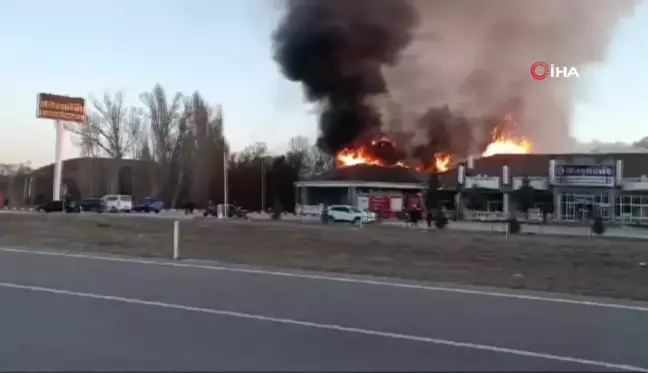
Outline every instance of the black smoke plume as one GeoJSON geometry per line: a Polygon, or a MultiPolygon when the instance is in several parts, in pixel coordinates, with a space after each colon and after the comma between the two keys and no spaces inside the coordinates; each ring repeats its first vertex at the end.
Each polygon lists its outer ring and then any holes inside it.
{"type": "Polygon", "coordinates": [[[307,99],[318,104],[321,109],[318,144],[325,151],[333,153],[353,144],[364,136],[376,136],[381,128],[381,116],[371,101],[372,97],[386,92],[386,84],[383,74],[383,68],[397,63],[399,52],[409,44],[416,21],[415,13],[408,0],[287,0],[285,4],[285,16],[273,35],[275,58],[288,79],[302,83],[307,99]]]}

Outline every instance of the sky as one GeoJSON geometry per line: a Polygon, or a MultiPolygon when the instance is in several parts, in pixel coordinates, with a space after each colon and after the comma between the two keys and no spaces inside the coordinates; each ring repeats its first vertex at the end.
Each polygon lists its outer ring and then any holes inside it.
{"type": "MultiPolygon", "coordinates": [[[[112,0],[108,2],[72,0],[47,1],[37,0],[21,0],[3,3],[0,12],[0,129],[0,163],[32,162],[35,167],[50,163],[54,160],[55,130],[53,121],[36,118],[36,95],[43,92],[86,97],[101,97],[106,92],[124,91],[128,105],[141,105],[140,94],[151,90],[159,82],[168,93],[181,92],[188,95],[198,90],[211,104],[223,105],[226,137],[235,151],[253,142],[266,142],[272,152],[284,151],[291,137],[300,135],[315,139],[317,120],[311,106],[304,102],[300,86],[285,80],[272,57],[271,34],[281,16],[274,0],[129,0],[112,0]]],[[[644,1],[631,19],[624,20],[618,28],[606,62],[588,73],[580,102],[574,105],[572,133],[579,141],[634,141],[648,135],[648,75],[644,72],[648,64],[648,2],[644,1]]],[[[68,134],[65,145],[64,158],[78,157],[78,149],[68,134]]]]}

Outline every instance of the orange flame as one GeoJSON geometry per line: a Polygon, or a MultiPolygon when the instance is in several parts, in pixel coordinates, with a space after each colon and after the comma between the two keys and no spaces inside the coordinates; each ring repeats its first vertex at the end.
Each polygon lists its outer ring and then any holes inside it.
{"type": "Polygon", "coordinates": [[[485,157],[492,156],[498,154],[528,154],[531,148],[531,143],[527,140],[523,138],[515,139],[517,138],[502,137],[498,137],[492,142],[488,145],[486,149],[481,155],[485,157]]]}
{"type": "Polygon", "coordinates": [[[336,159],[337,163],[342,166],[350,166],[362,164],[371,165],[377,165],[384,166],[383,162],[380,159],[372,158],[364,148],[360,148],[356,149],[345,148],[337,154],[336,159]]]}
{"type": "MultiPolygon", "coordinates": [[[[498,154],[526,154],[530,152],[532,145],[530,141],[523,137],[517,137],[505,131],[503,127],[496,127],[493,132],[492,137],[492,142],[488,145],[486,149],[482,154],[482,156],[486,157],[498,154]]],[[[507,114],[504,119],[506,125],[506,122],[511,123],[506,127],[516,126],[517,124],[514,120],[512,114],[507,114]]]]}
{"type": "MultiPolygon", "coordinates": [[[[364,147],[360,147],[358,148],[345,148],[336,155],[336,163],[341,166],[344,167],[363,164],[368,165],[373,165],[387,167],[397,167],[412,168],[402,161],[394,164],[387,164],[382,160],[374,156],[364,147]]],[[[437,155],[435,158],[435,167],[437,171],[447,171],[452,163],[452,155],[443,153],[437,155]]],[[[384,144],[393,145],[392,141],[386,137],[371,141],[372,146],[379,146],[381,142],[384,144]]],[[[419,171],[424,171],[424,169],[420,167],[413,167],[419,171]]]]}
{"type": "MultiPolygon", "coordinates": [[[[526,154],[530,152],[532,148],[531,142],[526,138],[513,135],[507,131],[517,126],[513,114],[509,113],[504,118],[502,125],[498,126],[493,130],[491,144],[490,142],[481,156],[487,157],[499,154],[526,154]]],[[[357,148],[346,148],[339,152],[336,157],[336,163],[343,167],[363,164],[387,167],[401,167],[410,168],[410,166],[402,162],[394,164],[387,164],[379,158],[374,156],[366,147],[359,147],[357,148]]],[[[449,170],[453,163],[453,155],[446,153],[441,153],[436,155],[435,160],[435,170],[442,172],[449,170]]],[[[380,146],[382,145],[393,146],[393,142],[388,138],[383,136],[379,139],[371,142],[371,146],[380,146]]],[[[414,168],[419,171],[434,171],[432,170],[426,170],[419,167],[414,168]]]]}
{"type": "Polygon", "coordinates": [[[440,171],[441,172],[447,171],[450,167],[452,159],[452,156],[449,154],[441,154],[436,156],[435,161],[436,170],[440,171]]]}

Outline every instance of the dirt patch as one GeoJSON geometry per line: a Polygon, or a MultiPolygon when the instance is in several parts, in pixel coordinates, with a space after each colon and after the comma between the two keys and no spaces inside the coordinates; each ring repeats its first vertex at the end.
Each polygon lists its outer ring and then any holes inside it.
{"type": "MultiPolygon", "coordinates": [[[[565,237],[535,235],[506,237],[497,233],[455,231],[433,232],[374,226],[360,230],[345,226],[263,222],[222,222],[210,219],[181,220],[180,248],[183,257],[216,260],[267,267],[278,267],[379,275],[423,280],[520,288],[579,294],[629,298],[648,300],[648,269],[639,265],[648,261],[648,247],[645,241],[618,240],[609,238],[565,237]]],[[[1,214],[0,219],[0,245],[109,253],[138,256],[170,257],[172,250],[172,220],[87,214],[73,215],[1,214]]]]}

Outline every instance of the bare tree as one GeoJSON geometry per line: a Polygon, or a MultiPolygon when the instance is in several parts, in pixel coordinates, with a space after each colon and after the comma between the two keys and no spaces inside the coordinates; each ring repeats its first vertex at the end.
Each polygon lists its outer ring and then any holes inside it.
{"type": "Polygon", "coordinates": [[[184,110],[179,120],[172,147],[170,164],[172,167],[172,174],[175,174],[175,184],[169,184],[173,185],[171,201],[171,206],[177,207],[178,199],[181,192],[185,184],[187,171],[190,166],[191,160],[194,154],[194,140],[191,132],[190,123],[192,112],[192,107],[189,101],[184,104],[184,110]]]}
{"type": "Polygon", "coordinates": [[[168,99],[165,90],[158,83],[151,92],[147,92],[140,95],[140,99],[144,103],[150,127],[150,153],[154,161],[157,162],[158,168],[151,171],[152,188],[151,193],[156,196],[167,191],[170,187],[170,177],[172,169],[172,159],[175,151],[174,147],[178,144],[179,127],[179,123],[182,113],[183,95],[179,93],[174,94],[170,100],[168,99]]]}
{"type": "Polygon", "coordinates": [[[289,143],[289,149],[287,155],[287,162],[298,171],[300,177],[307,177],[312,175],[313,167],[313,159],[310,144],[308,138],[301,136],[292,137],[289,143]]]}
{"type": "Polygon", "coordinates": [[[98,134],[94,133],[95,131],[93,127],[84,125],[78,127],[79,132],[77,141],[73,140],[80,149],[80,155],[83,157],[95,157],[99,155],[99,149],[94,139],[98,137],[98,134]]]}
{"type": "Polygon", "coordinates": [[[289,142],[289,152],[303,153],[307,153],[310,151],[311,145],[307,137],[301,136],[296,136],[292,138],[291,138],[289,142]]]}
{"type": "Polygon", "coordinates": [[[140,121],[139,112],[127,107],[124,102],[124,93],[118,92],[112,96],[106,91],[102,101],[95,99],[91,99],[92,106],[88,114],[86,123],[76,124],[66,123],[66,128],[82,138],[81,143],[88,149],[98,149],[110,158],[121,159],[130,151],[134,140],[131,131],[133,121],[137,122],[140,121]]]}
{"type": "Polygon", "coordinates": [[[222,168],[222,156],[224,152],[224,140],[222,132],[222,114],[220,107],[214,108],[207,104],[198,92],[194,92],[190,101],[185,104],[190,106],[191,111],[190,126],[188,136],[187,150],[183,153],[191,158],[187,165],[190,169],[190,196],[200,205],[205,205],[209,198],[209,190],[215,178],[212,171],[216,168],[222,168]]]}
{"type": "Polygon", "coordinates": [[[150,123],[154,159],[159,162],[168,162],[172,154],[174,140],[174,136],[177,135],[178,123],[182,113],[183,95],[177,91],[169,101],[162,85],[156,84],[152,91],[141,94],[140,98],[144,104],[147,110],[150,123]]]}
{"type": "Polygon", "coordinates": [[[315,145],[311,147],[310,153],[311,161],[311,168],[309,171],[310,176],[322,173],[331,169],[334,167],[334,157],[324,152],[318,147],[315,145]]]}
{"type": "Polygon", "coordinates": [[[10,204],[14,206],[22,204],[25,202],[26,197],[28,177],[27,176],[31,170],[31,162],[24,162],[26,163],[8,164],[0,164],[0,176],[5,176],[8,178],[7,187],[7,193],[4,198],[8,199],[10,204]]]}
{"type": "Polygon", "coordinates": [[[241,163],[253,162],[264,157],[268,155],[268,148],[266,143],[262,142],[257,142],[247,146],[240,152],[236,154],[236,162],[241,163]]]}
{"type": "Polygon", "coordinates": [[[132,157],[136,159],[140,156],[143,147],[148,141],[147,135],[148,136],[145,119],[146,117],[143,109],[139,108],[133,108],[129,111],[126,131],[130,141],[129,152],[132,157]]]}
{"type": "Polygon", "coordinates": [[[79,133],[78,140],[76,143],[80,148],[80,156],[88,159],[81,165],[80,176],[78,181],[78,185],[81,193],[86,196],[93,196],[96,190],[97,178],[95,174],[96,163],[94,158],[98,157],[100,153],[99,148],[93,139],[98,137],[93,127],[85,125],[79,127],[79,133]]]}
{"type": "MultiPolygon", "coordinates": [[[[105,155],[116,160],[121,160],[131,151],[136,138],[133,128],[140,128],[141,114],[138,110],[130,108],[125,105],[125,97],[123,92],[118,92],[111,96],[107,91],[102,100],[91,98],[92,104],[85,123],[66,123],[66,128],[81,137],[80,142],[82,149],[82,154],[89,156],[105,155]]],[[[119,186],[119,170],[122,162],[116,161],[109,164],[109,183],[108,190],[116,193],[119,186]]],[[[86,180],[84,189],[92,194],[94,181],[86,180]]],[[[93,168],[89,174],[95,173],[93,168]]]]}

